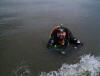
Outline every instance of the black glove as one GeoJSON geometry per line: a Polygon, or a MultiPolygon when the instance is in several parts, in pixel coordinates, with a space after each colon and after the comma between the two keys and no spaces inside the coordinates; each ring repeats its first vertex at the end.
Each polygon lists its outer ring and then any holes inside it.
{"type": "Polygon", "coordinates": [[[47,48],[52,48],[54,43],[54,42],[55,41],[50,39],[47,45],[47,48]]]}
{"type": "Polygon", "coordinates": [[[81,41],[75,38],[74,39],[74,43],[77,47],[78,45],[83,46],[83,43],[79,42],[81,41]]]}

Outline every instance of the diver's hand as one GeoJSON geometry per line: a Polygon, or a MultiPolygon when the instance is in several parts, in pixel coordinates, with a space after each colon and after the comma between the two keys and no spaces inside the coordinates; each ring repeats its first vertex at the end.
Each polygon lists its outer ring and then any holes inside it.
{"type": "Polygon", "coordinates": [[[79,44],[81,43],[80,40],[77,40],[76,43],[79,44]]]}
{"type": "Polygon", "coordinates": [[[49,49],[53,47],[53,44],[49,43],[47,44],[47,48],[49,48],[49,49]]]}
{"type": "Polygon", "coordinates": [[[75,48],[78,47],[84,46],[83,45],[83,44],[80,40],[76,39],[74,39],[74,42],[75,48]]]}
{"type": "Polygon", "coordinates": [[[74,45],[75,44],[80,44],[81,43],[80,40],[79,40],[75,38],[73,40],[74,45]]]}
{"type": "Polygon", "coordinates": [[[47,48],[53,48],[54,40],[50,39],[47,45],[47,48]]]}

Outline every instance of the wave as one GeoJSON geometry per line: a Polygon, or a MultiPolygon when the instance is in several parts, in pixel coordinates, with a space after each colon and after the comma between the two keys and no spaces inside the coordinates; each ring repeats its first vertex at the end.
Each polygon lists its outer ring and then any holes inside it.
{"type": "MultiPolygon", "coordinates": [[[[63,64],[60,69],[59,69],[56,71],[51,71],[47,73],[45,72],[41,72],[40,76],[100,76],[100,57],[96,57],[89,55],[83,55],[85,56],[81,56],[81,58],[79,62],[80,63],[72,64],[63,64]]],[[[22,63],[17,66],[15,70],[14,69],[11,76],[34,76],[32,72],[32,70],[30,66],[25,64],[23,61],[22,63]]]]}
{"type": "Polygon", "coordinates": [[[15,70],[12,71],[12,75],[10,76],[32,76],[31,70],[28,64],[27,66],[26,64],[22,62],[21,64],[17,66],[15,70]]]}
{"type": "Polygon", "coordinates": [[[79,63],[73,64],[63,64],[61,68],[59,69],[57,70],[59,71],[50,71],[49,73],[43,72],[41,72],[40,76],[100,76],[100,57],[96,57],[89,55],[83,55],[85,56],[81,56],[81,59],[79,63]]]}

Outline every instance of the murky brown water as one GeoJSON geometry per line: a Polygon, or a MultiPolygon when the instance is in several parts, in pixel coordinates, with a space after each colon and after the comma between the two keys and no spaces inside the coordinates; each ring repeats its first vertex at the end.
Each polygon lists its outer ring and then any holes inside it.
{"type": "Polygon", "coordinates": [[[16,67],[23,63],[30,66],[30,67],[32,71],[32,75],[34,76],[38,75],[41,71],[48,71],[57,69],[64,63],[74,63],[78,61],[80,56],[84,54],[90,53],[96,55],[100,56],[100,50],[99,52],[100,46],[100,14],[99,16],[100,11],[99,6],[100,8],[100,1],[98,0],[51,0],[5,0],[1,0],[0,3],[0,70],[0,76],[12,76],[12,71],[16,69],[16,67]],[[71,30],[75,36],[81,40],[84,44],[84,48],[79,51],[68,56],[62,56],[48,51],[48,48],[47,50],[46,45],[48,41],[50,32],[52,29],[56,24],[63,24],[71,30]]]}

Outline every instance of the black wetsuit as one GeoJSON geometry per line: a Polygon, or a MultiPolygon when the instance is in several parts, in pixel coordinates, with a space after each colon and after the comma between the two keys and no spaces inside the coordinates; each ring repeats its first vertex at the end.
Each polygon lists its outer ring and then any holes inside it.
{"type": "Polygon", "coordinates": [[[78,39],[75,38],[69,30],[70,29],[68,29],[64,27],[61,27],[65,30],[63,31],[66,32],[66,35],[64,39],[64,45],[61,45],[59,42],[60,39],[57,37],[57,29],[59,28],[54,29],[52,33],[51,34],[51,38],[49,40],[47,47],[50,48],[51,48],[55,45],[65,48],[67,47],[65,46],[72,44],[77,45],[78,44],[77,41],[78,39]]]}

